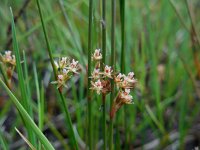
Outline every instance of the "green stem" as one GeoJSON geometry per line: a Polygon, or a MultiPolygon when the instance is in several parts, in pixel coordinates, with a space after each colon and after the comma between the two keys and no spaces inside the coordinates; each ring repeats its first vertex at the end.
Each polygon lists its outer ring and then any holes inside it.
{"type": "Polygon", "coordinates": [[[106,150],[106,135],[107,137],[106,132],[106,104],[105,106],[106,102],[105,104],[106,97],[107,96],[103,94],[102,96],[103,108],[103,136],[104,144],[103,149],[106,150]]]}
{"type": "MultiPolygon", "coordinates": [[[[54,63],[52,52],[48,38],[46,30],[44,23],[43,15],[42,14],[40,5],[39,0],[37,0],[37,4],[41,20],[43,30],[47,46],[48,53],[50,58],[51,64],[52,65],[55,78],[56,80],[57,76],[57,72],[56,67],[54,63]]],[[[62,101],[65,113],[65,114],[67,118],[65,118],[69,125],[70,132],[72,136],[73,144],[73,145],[75,148],[77,150],[79,149],[78,146],[75,136],[73,129],[71,118],[69,114],[66,102],[66,100],[65,100],[61,90],[57,90],[59,91],[59,95],[62,101]]]]}
{"type": "Polygon", "coordinates": [[[89,89],[91,85],[91,79],[89,78],[91,75],[91,57],[92,41],[92,16],[93,4],[93,0],[89,0],[89,18],[88,35],[88,140],[89,148],[90,150],[94,149],[92,147],[92,128],[93,130],[92,121],[92,107],[91,94],[91,90],[89,89]]]}
{"type": "Polygon", "coordinates": [[[73,145],[75,148],[77,150],[79,149],[76,141],[75,135],[73,129],[73,127],[71,119],[69,112],[67,108],[67,104],[65,99],[62,93],[59,91],[59,96],[60,94],[61,100],[62,102],[64,107],[63,107],[67,118],[66,118],[69,125],[70,130],[72,137],[73,141],[73,145]]]}
{"type": "MultiPolygon", "coordinates": [[[[125,0],[120,0],[120,10],[121,26],[121,73],[125,73],[126,70],[125,65],[125,0]]],[[[128,149],[128,131],[127,133],[128,126],[126,114],[128,113],[128,111],[126,107],[124,107],[124,123],[125,131],[124,129],[125,133],[125,149],[128,149]]]]}
{"type": "MultiPolygon", "coordinates": [[[[116,11],[116,1],[114,0],[112,0],[112,19],[111,34],[111,65],[113,68],[113,72],[115,72],[115,27],[116,11]]],[[[113,120],[110,116],[110,136],[109,149],[112,150],[113,148],[113,120]]],[[[114,98],[115,88],[114,84],[114,80],[112,80],[111,83],[111,88],[110,103],[110,111],[112,108],[114,98]]]]}
{"type": "Polygon", "coordinates": [[[52,65],[55,78],[56,78],[57,74],[56,67],[54,63],[53,57],[50,45],[47,34],[44,21],[41,9],[39,0],[35,0],[37,1],[37,6],[38,8],[41,21],[44,34],[46,43],[47,44],[47,48],[51,63],[51,65],[52,65]]]}
{"type": "Polygon", "coordinates": [[[121,72],[124,73],[125,73],[125,0],[120,0],[120,10],[121,26],[121,72]]]}
{"type": "MultiPolygon", "coordinates": [[[[102,55],[103,59],[102,60],[101,68],[103,71],[103,66],[106,62],[106,58],[105,60],[106,56],[106,0],[102,0],[102,55]]],[[[102,96],[103,108],[103,134],[104,146],[104,150],[106,150],[106,135],[107,137],[106,132],[106,104],[105,106],[106,95],[103,94],[102,96]]]]}

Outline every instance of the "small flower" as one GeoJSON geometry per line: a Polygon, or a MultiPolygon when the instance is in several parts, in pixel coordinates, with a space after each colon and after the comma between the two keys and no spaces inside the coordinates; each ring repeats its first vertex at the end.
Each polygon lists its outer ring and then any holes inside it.
{"type": "Polygon", "coordinates": [[[112,80],[112,75],[111,74],[113,71],[110,66],[108,66],[106,65],[104,69],[103,75],[106,77],[111,78],[112,80]]]}
{"type": "Polygon", "coordinates": [[[5,55],[4,56],[6,57],[4,57],[7,62],[8,60],[8,62],[12,60],[11,53],[13,52],[9,51],[5,51],[5,55]]]}
{"type": "Polygon", "coordinates": [[[120,92],[120,95],[119,95],[122,100],[124,104],[132,104],[132,96],[130,94],[130,89],[125,89],[124,91],[120,92]]]}
{"type": "Polygon", "coordinates": [[[67,65],[68,65],[68,58],[66,57],[61,57],[60,62],[60,67],[63,68],[67,65]]]}
{"type": "Polygon", "coordinates": [[[94,90],[98,93],[96,94],[100,94],[103,88],[102,84],[100,80],[100,79],[95,82],[91,81],[92,87],[90,89],[94,90]]]}
{"type": "Polygon", "coordinates": [[[136,83],[137,82],[134,78],[134,74],[135,73],[131,72],[127,74],[129,75],[124,79],[127,81],[131,83],[136,83]]]}
{"type": "Polygon", "coordinates": [[[67,67],[69,64],[69,59],[66,57],[61,57],[58,62],[54,61],[54,63],[56,67],[58,70],[58,71],[63,69],[67,67]]]}
{"type": "Polygon", "coordinates": [[[122,87],[122,85],[125,75],[120,73],[114,78],[114,80],[116,83],[117,87],[122,87]]]}
{"type": "Polygon", "coordinates": [[[122,80],[125,75],[124,75],[120,73],[116,76],[118,77],[115,77],[115,82],[122,82],[122,80]]]}
{"type": "Polygon", "coordinates": [[[134,72],[129,72],[128,74],[128,78],[133,79],[134,75],[134,72]]]}
{"type": "Polygon", "coordinates": [[[11,51],[5,51],[5,54],[4,55],[0,55],[0,59],[3,63],[7,63],[12,65],[15,66],[16,64],[16,60],[14,54],[13,56],[11,51]]]}
{"type": "Polygon", "coordinates": [[[68,70],[74,73],[79,73],[77,71],[79,70],[78,61],[75,61],[73,58],[71,63],[70,63],[69,67],[66,67],[68,70]]]}
{"type": "Polygon", "coordinates": [[[116,112],[125,104],[133,104],[132,99],[133,99],[131,95],[130,94],[130,89],[124,89],[126,90],[119,91],[117,96],[116,97],[112,106],[112,108],[110,114],[111,118],[113,118],[116,112]]]}
{"type": "Polygon", "coordinates": [[[92,73],[92,77],[90,78],[96,79],[100,78],[100,69],[94,69],[94,71],[92,73]]]}
{"type": "Polygon", "coordinates": [[[79,65],[78,67],[78,61],[75,61],[73,58],[71,63],[70,63],[68,58],[66,57],[62,57],[58,62],[54,61],[54,63],[57,69],[58,74],[57,76],[57,80],[50,83],[55,84],[57,84],[57,88],[60,90],[62,90],[62,86],[68,87],[66,85],[66,83],[70,78],[71,78],[74,73],[79,73],[77,72],[79,68],[78,69],[79,65]]]}
{"type": "Polygon", "coordinates": [[[127,75],[129,76],[122,75],[121,73],[116,77],[115,78],[116,85],[120,88],[126,89],[129,88],[134,88],[134,86],[137,81],[138,80],[134,79],[133,75],[134,75],[132,72],[127,75]]]}
{"type": "Polygon", "coordinates": [[[64,76],[62,75],[58,75],[58,81],[62,82],[64,78],[64,76]]]}
{"type": "Polygon", "coordinates": [[[129,82],[126,80],[128,79],[125,75],[123,82],[122,80],[121,86],[122,88],[126,88],[127,87],[129,82]]]}
{"type": "Polygon", "coordinates": [[[100,51],[100,49],[96,49],[93,55],[92,56],[92,60],[94,60],[98,61],[102,59],[102,55],[100,51]]]}

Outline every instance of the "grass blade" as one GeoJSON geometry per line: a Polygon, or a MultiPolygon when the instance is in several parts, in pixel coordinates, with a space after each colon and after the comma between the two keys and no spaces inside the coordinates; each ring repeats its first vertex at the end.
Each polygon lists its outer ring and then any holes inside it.
{"type": "Polygon", "coordinates": [[[3,135],[3,132],[1,131],[2,127],[1,126],[0,133],[0,148],[2,148],[4,150],[8,150],[8,145],[3,135]]]}
{"type": "MultiPolygon", "coordinates": [[[[21,64],[21,60],[19,51],[18,42],[17,42],[15,26],[14,19],[11,7],[10,9],[12,17],[12,33],[13,43],[13,47],[16,59],[16,67],[18,75],[19,84],[20,88],[22,101],[21,100],[22,104],[22,105],[28,113],[29,115],[33,114],[31,112],[30,106],[32,105],[29,105],[30,101],[28,98],[26,88],[24,82],[24,78],[21,64]]],[[[30,140],[33,145],[36,145],[36,140],[34,134],[30,128],[28,127],[30,126],[26,126],[26,122],[24,122],[27,129],[27,130],[29,137],[30,140]]]]}
{"type": "Polygon", "coordinates": [[[17,132],[26,143],[27,143],[31,150],[36,150],[36,149],[28,140],[16,127],[15,129],[17,132]]]}
{"type": "Polygon", "coordinates": [[[41,131],[34,122],[30,116],[24,108],[19,102],[19,101],[13,94],[5,84],[0,77],[0,83],[7,92],[11,99],[14,104],[20,113],[23,118],[26,122],[29,127],[34,131],[37,136],[43,144],[46,149],[50,150],[54,150],[53,146],[51,144],[41,131]]]}

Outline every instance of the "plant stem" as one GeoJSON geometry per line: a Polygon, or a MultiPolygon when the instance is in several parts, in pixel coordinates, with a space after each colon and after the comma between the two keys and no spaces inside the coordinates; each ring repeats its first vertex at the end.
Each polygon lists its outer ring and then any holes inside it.
{"type": "Polygon", "coordinates": [[[92,128],[93,130],[92,121],[92,108],[91,93],[90,88],[89,90],[91,83],[91,79],[89,78],[91,75],[91,57],[92,41],[92,16],[93,4],[93,0],[89,0],[89,18],[88,35],[88,87],[87,92],[88,90],[88,140],[89,148],[90,150],[94,149],[92,147],[92,128]]]}
{"type": "MultiPolygon", "coordinates": [[[[102,60],[101,68],[103,71],[103,66],[106,62],[106,58],[105,60],[106,56],[106,0],[102,0],[102,55],[103,59],[102,60]]],[[[103,134],[104,146],[104,150],[106,150],[106,104],[105,106],[106,95],[103,94],[102,96],[103,108],[103,134]]]]}
{"type": "MultiPolygon", "coordinates": [[[[46,30],[44,23],[44,22],[40,6],[39,0],[37,0],[37,4],[41,20],[42,24],[42,26],[46,42],[47,46],[47,48],[49,55],[52,67],[53,67],[53,70],[54,74],[56,80],[57,78],[57,72],[54,62],[52,52],[48,38],[46,30]]],[[[63,95],[61,90],[57,90],[59,91],[59,95],[62,101],[65,113],[65,114],[67,118],[65,118],[69,125],[70,132],[72,136],[73,144],[73,145],[75,148],[77,150],[79,149],[78,146],[75,136],[73,129],[71,118],[69,114],[66,101],[63,95]]]]}
{"type": "Polygon", "coordinates": [[[106,96],[104,93],[102,96],[103,110],[103,140],[104,142],[103,149],[106,150],[106,135],[107,137],[106,132],[106,106],[105,99],[106,101],[106,96]]]}
{"type": "MultiPolygon", "coordinates": [[[[120,0],[120,11],[121,27],[121,73],[125,73],[126,70],[125,65],[125,0],[120,0]]],[[[124,105],[124,125],[125,131],[124,129],[125,133],[125,149],[128,149],[128,133],[127,131],[128,127],[127,118],[126,116],[128,115],[126,115],[128,111],[126,107],[124,105]]]]}
{"type": "Polygon", "coordinates": [[[125,0],[120,0],[120,10],[121,26],[121,72],[124,73],[125,73],[125,68],[126,70],[125,65],[125,0]]]}
{"type": "MultiPolygon", "coordinates": [[[[115,27],[116,11],[116,1],[114,0],[112,0],[112,19],[111,34],[111,66],[113,67],[113,71],[115,74],[115,27]]],[[[113,148],[113,120],[110,116],[110,138],[109,149],[112,150],[113,148]]],[[[110,111],[112,108],[113,102],[115,90],[114,81],[113,79],[111,82],[111,88],[110,103],[110,111]]]]}

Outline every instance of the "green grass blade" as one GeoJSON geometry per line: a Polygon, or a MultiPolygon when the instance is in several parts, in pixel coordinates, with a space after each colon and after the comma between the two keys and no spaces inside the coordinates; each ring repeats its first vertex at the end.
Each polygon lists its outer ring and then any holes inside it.
{"type": "Polygon", "coordinates": [[[144,106],[146,107],[146,111],[147,111],[150,117],[160,130],[163,135],[165,134],[165,130],[161,123],[159,121],[156,117],[153,112],[148,105],[144,106]]]}
{"type": "MultiPolygon", "coordinates": [[[[43,129],[44,117],[44,88],[42,87],[40,91],[40,89],[38,79],[37,71],[35,63],[33,65],[34,76],[36,88],[36,92],[38,105],[38,126],[42,132],[43,129]]],[[[39,147],[37,147],[41,150],[42,148],[41,142],[40,144],[39,142],[39,147]]]]}
{"type": "MultiPolygon", "coordinates": [[[[30,85],[28,73],[28,69],[26,56],[25,51],[23,51],[23,55],[24,67],[24,78],[26,87],[26,91],[28,99],[26,100],[30,101],[27,103],[31,103],[32,97],[31,99],[30,85]]],[[[30,110],[30,116],[33,117],[33,113],[31,105],[30,105],[29,109],[30,108],[29,112],[30,110]]]]}
{"type": "Polygon", "coordinates": [[[0,130],[0,150],[2,148],[4,150],[8,150],[8,145],[3,135],[3,132],[1,131],[2,127],[0,130]]]}
{"type": "MultiPolygon", "coordinates": [[[[22,69],[20,56],[18,44],[16,36],[16,32],[15,27],[14,19],[11,7],[10,9],[12,17],[12,31],[13,45],[13,49],[15,54],[16,60],[16,67],[18,75],[19,84],[21,93],[21,99],[22,105],[24,108],[28,113],[30,116],[31,112],[30,106],[29,104],[30,102],[28,98],[26,89],[24,81],[23,73],[22,69]]],[[[32,131],[29,127],[30,126],[26,126],[26,124],[28,123],[24,122],[27,129],[28,135],[31,142],[34,146],[36,145],[36,141],[34,137],[34,133],[32,131]]]]}
{"type": "Polygon", "coordinates": [[[24,108],[19,102],[19,101],[13,94],[5,84],[0,77],[0,83],[6,91],[10,97],[12,101],[22,116],[24,120],[25,120],[27,124],[31,129],[37,136],[47,150],[54,150],[53,146],[51,144],[41,131],[34,122],[30,116],[24,108]]]}

